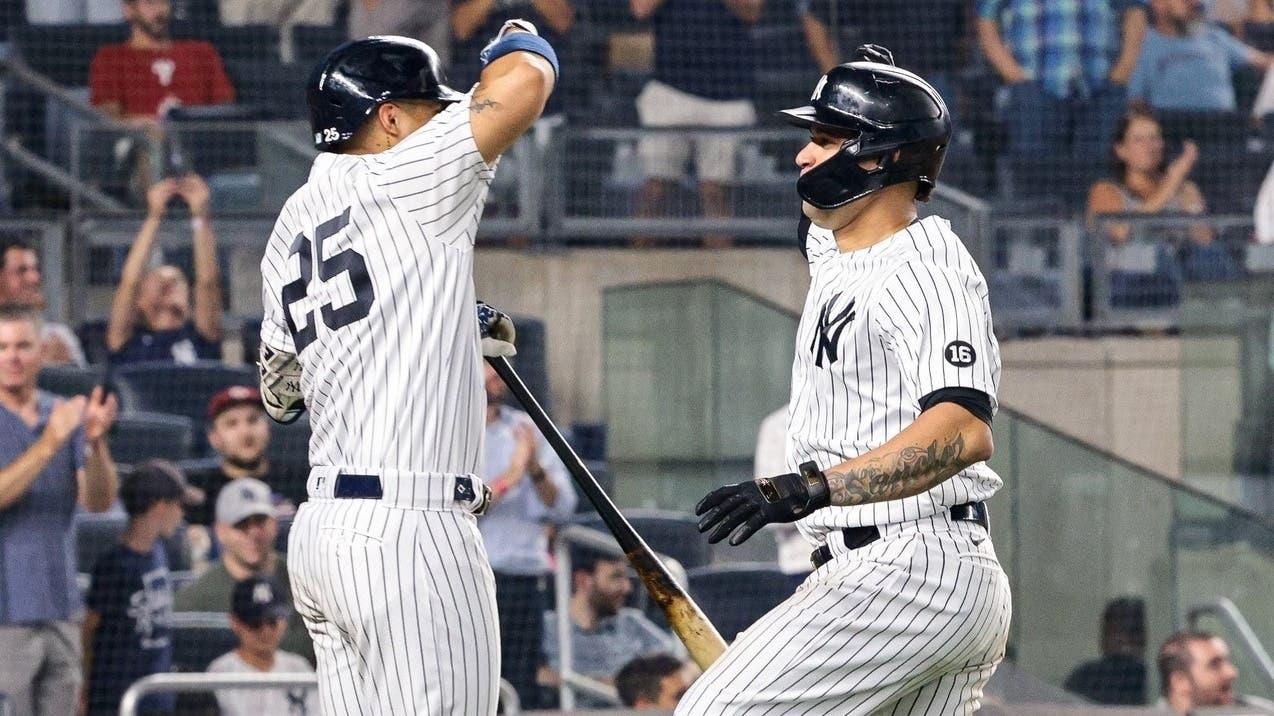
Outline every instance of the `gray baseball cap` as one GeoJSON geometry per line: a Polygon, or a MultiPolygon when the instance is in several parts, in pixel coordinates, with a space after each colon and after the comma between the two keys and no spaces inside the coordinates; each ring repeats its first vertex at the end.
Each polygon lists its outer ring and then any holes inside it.
{"type": "Polygon", "coordinates": [[[274,505],[270,488],[260,480],[245,477],[232,480],[223,486],[217,498],[215,509],[215,522],[235,525],[250,517],[261,515],[276,517],[277,513],[274,505]]]}

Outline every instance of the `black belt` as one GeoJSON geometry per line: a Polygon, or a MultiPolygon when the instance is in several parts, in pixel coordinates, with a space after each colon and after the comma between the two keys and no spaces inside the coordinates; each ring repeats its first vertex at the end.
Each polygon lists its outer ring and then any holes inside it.
{"type": "MultiPolygon", "coordinates": [[[[333,493],[333,498],[344,499],[379,499],[383,497],[383,489],[379,476],[371,475],[342,473],[337,476],[333,493]]],[[[455,481],[454,499],[459,502],[471,502],[476,498],[472,480],[466,476],[456,476],[455,481]]]]}
{"type": "MultiPolygon", "coordinates": [[[[989,531],[989,512],[984,502],[974,502],[957,505],[948,509],[950,520],[972,522],[981,526],[989,531]]],[[[874,525],[846,528],[841,531],[847,548],[853,550],[866,546],[880,539],[881,535],[878,527],[874,525]]],[[[831,560],[833,555],[826,544],[814,550],[811,555],[811,563],[816,570],[831,560]]]]}

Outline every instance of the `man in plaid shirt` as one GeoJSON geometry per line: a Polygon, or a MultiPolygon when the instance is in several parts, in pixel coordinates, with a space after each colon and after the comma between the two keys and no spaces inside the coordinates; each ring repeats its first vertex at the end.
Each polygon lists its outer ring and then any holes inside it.
{"type": "Polygon", "coordinates": [[[1053,156],[1071,152],[1078,156],[1103,156],[1120,115],[1126,107],[1126,86],[1135,67],[1147,24],[1145,0],[978,0],[978,38],[983,51],[1008,88],[1008,102],[1005,111],[1012,153],[1019,156],[1053,156]]]}

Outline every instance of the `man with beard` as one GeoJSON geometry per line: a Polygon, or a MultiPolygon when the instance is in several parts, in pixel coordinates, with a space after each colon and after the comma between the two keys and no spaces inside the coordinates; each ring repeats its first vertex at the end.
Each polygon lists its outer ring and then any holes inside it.
{"type": "Polygon", "coordinates": [[[235,92],[226,74],[221,57],[210,43],[197,40],[173,40],[171,36],[172,4],[170,0],[123,0],[123,14],[131,30],[127,42],[102,46],[91,61],[89,82],[92,103],[111,116],[145,127],[151,127],[170,109],[177,106],[224,104],[234,102],[235,92]]]}
{"type": "MultiPolygon", "coordinates": [[[[612,685],[620,669],[635,657],[663,652],[674,652],[681,646],[647,618],[640,610],[624,606],[632,588],[626,559],[582,551],[574,557],[572,564],[572,593],[569,603],[573,657],[572,672],[612,685]]],[[[539,682],[544,685],[556,687],[560,684],[561,652],[557,637],[557,612],[549,611],[544,615],[543,650],[547,664],[540,669],[539,682]]],[[[582,699],[580,706],[601,705],[582,699]]]]}
{"type": "Polygon", "coordinates": [[[210,221],[210,191],[203,178],[190,174],[180,179],[169,178],[153,185],[147,193],[148,214],[125,260],[120,284],[114,296],[106,339],[112,362],[116,365],[147,361],[169,361],[184,363],[220,358],[220,342],[222,334],[222,305],[220,273],[214,235],[210,221]],[[190,207],[194,251],[195,293],[192,313],[189,282],[177,267],[169,265],[149,268],[152,252],[168,202],[179,195],[190,207]]]}
{"type": "MultiPolygon", "coordinates": [[[[23,239],[15,237],[0,238],[0,306],[26,307],[42,312],[46,305],[38,256],[36,250],[23,239]]],[[[44,365],[58,365],[70,363],[84,367],[87,361],[78,338],[71,328],[65,324],[42,321],[42,360],[44,365]]]]}
{"type": "MultiPolygon", "coordinates": [[[[277,512],[268,485],[254,478],[242,477],[222,489],[216,500],[214,531],[222,550],[220,560],[205,571],[199,578],[180,589],[175,596],[174,612],[226,612],[230,607],[235,583],[256,576],[270,575],[281,584],[289,604],[293,603],[291,585],[285,557],[273,548],[278,532],[277,512]]],[[[301,654],[314,663],[313,645],[299,616],[293,613],[282,641],[282,649],[301,654]]]]}
{"type": "Polygon", "coordinates": [[[1158,660],[1162,697],[1161,706],[1176,714],[1193,714],[1198,707],[1229,706],[1253,706],[1258,712],[1274,714],[1274,703],[1255,697],[1235,695],[1234,688],[1239,672],[1231,660],[1228,645],[1219,637],[1205,632],[1183,631],[1171,636],[1160,649],[1158,660]]]}
{"type": "Polygon", "coordinates": [[[187,521],[192,525],[211,526],[213,518],[211,506],[224,486],[239,478],[255,478],[265,483],[277,494],[294,505],[305,499],[305,475],[298,476],[271,463],[267,455],[270,439],[270,422],[266,415],[259,390],[245,386],[230,386],[213,396],[207,407],[206,430],[209,444],[215,452],[218,462],[214,467],[189,472],[188,477],[192,484],[205,491],[208,497],[204,507],[187,509],[187,521]]]}
{"type": "Polygon", "coordinates": [[[1145,37],[1136,66],[1128,85],[1129,100],[1147,103],[1153,109],[1234,112],[1238,107],[1231,71],[1248,65],[1264,71],[1270,69],[1274,57],[1244,44],[1221,28],[1206,22],[1202,0],[1150,0],[1153,22],[1145,37]]]}

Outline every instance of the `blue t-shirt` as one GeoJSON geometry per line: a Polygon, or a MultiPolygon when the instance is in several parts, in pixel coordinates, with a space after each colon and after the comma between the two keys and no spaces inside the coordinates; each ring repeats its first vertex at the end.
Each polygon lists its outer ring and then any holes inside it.
{"type": "MultiPolygon", "coordinates": [[[[76,580],[73,523],[78,494],[77,472],[84,465],[85,439],[80,428],[62,446],[20,499],[0,512],[0,625],[69,620],[78,614],[80,602],[76,580]]],[[[40,438],[57,397],[39,390],[37,396],[38,424],[33,430],[18,416],[0,405],[0,465],[11,464],[40,438]]]]}
{"type": "Polygon", "coordinates": [[[1168,37],[1151,28],[1147,30],[1136,67],[1128,86],[1129,98],[1144,100],[1157,109],[1234,111],[1237,107],[1231,69],[1249,63],[1255,51],[1216,26],[1204,25],[1185,37],[1168,37]]]}
{"type": "Polygon", "coordinates": [[[185,365],[202,360],[219,360],[221,356],[220,344],[207,339],[199,333],[192,321],[188,321],[178,329],[162,331],[151,330],[138,325],[129,341],[110,357],[112,364],[119,365],[144,362],[174,362],[185,365]]]}
{"type": "Polygon", "coordinates": [[[681,91],[709,99],[722,100],[748,99],[752,97],[755,83],[755,60],[756,48],[751,35],[751,26],[739,19],[719,0],[665,0],[656,10],[653,17],[655,52],[654,78],[681,91]]]}
{"type": "MultiPolygon", "coordinates": [[[[161,542],[156,542],[149,553],[139,553],[122,544],[118,544],[99,558],[92,571],[92,582],[87,598],[87,607],[101,616],[101,623],[93,638],[89,690],[90,712],[117,712],[120,699],[133,682],[147,675],[170,671],[172,667],[172,641],[169,624],[172,611],[173,595],[166,554],[161,542]]],[[[141,711],[171,709],[175,700],[172,694],[154,694],[144,698],[141,711]]]]}

